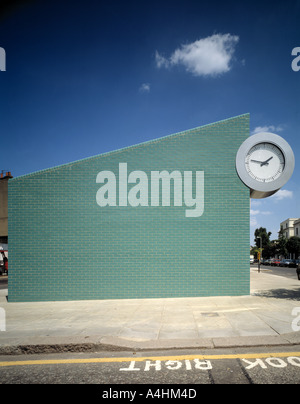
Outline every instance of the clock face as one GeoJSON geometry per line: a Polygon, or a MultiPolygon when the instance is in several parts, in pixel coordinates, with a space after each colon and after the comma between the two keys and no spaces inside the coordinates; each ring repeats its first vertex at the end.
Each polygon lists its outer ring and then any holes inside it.
{"type": "Polygon", "coordinates": [[[246,155],[245,164],[246,170],[251,177],[255,180],[261,182],[268,183],[277,180],[282,174],[284,170],[285,166],[285,159],[281,149],[274,144],[266,142],[262,142],[257,144],[252,147],[246,155]]]}

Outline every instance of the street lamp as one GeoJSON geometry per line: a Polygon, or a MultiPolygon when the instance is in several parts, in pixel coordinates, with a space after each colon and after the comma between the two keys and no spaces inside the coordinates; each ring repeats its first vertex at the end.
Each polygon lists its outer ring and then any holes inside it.
{"type": "Polygon", "coordinates": [[[260,274],[260,265],[262,250],[262,238],[263,237],[259,236],[256,238],[260,239],[260,244],[259,242],[260,247],[259,250],[258,265],[258,271],[260,274]]]}

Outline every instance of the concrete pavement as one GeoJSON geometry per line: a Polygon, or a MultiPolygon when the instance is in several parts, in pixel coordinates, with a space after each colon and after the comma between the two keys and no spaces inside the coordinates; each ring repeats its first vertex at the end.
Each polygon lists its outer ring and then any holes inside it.
{"type": "Polygon", "coordinates": [[[6,354],[75,351],[120,350],[141,350],[175,348],[211,348],[280,345],[300,344],[300,319],[300,283],[297,278],[293,279],[268,274],[263,271],[259,273],[251,268],[251,295],[236,297],[205,297],[185,298],[81,301],[22,303],[7,303],[7,289],[0,291],[0,354],[6,354]]]}

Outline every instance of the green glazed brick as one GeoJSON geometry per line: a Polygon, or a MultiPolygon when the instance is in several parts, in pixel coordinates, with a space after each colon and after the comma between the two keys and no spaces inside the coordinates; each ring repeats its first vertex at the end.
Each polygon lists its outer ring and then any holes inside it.
{"type": "MultiPolygon", "coordinates": [[[[240,145],[249,135],[249,114],[240,116],[137,145],[9,180],[9,217],[10,273],[8,298],[10,302],[69,300],[179,297],[238,295],[250,294],[249,252],[249,190],[240,182],[235,169],[235,156],[240,145]],[[112,172],[116,181],[115,194],[116,206],[99,206],[98,189],[104,189],[105,182],[97,183],[98,173],[112,172]],[[195,207],[188,206],[185,199],[188,194],[192,199],[198,195],[196,185],[196,172],[203,172],[203,212],[195,217],[186,217],[195,207]],[[169,194],[163,190],[161,179],[156,194],[154,176],[165,171],[170,174],[179,171],[170,182],[169,194]],[[148,194],[145,187],[138,192],[129,191],[143,181],[148,184],[148,194]],[[132,206],[130,202],[143,197],[143,202],[149,206],[132,206]],[[126,206],[119,206],[125,187],[127,187],[126,206]],[[129,174],[143,172],[139,178],[129,183],[129,174]],[[127,176],[118,171],[120,167],[127,167],[127,176]],[[192,172],[193,180],[188,182],[188,174],[184,172],[192,172]]],[[[114,193],[103,192],[103,199],[114,193]]]]}

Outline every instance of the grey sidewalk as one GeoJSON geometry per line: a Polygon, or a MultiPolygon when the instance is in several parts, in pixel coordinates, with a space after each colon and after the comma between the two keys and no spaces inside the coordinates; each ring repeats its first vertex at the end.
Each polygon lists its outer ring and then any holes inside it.
{"type": "Polygon", "coordinates": [[[300,325],[292,311],[299,306],[300,317],[300,283],[296,278],[292,279],[271,275],[264,272],[259,274],[251,268],[251,295],[238,297],[207,297],[185,298],[81,301],[63,302],[7,303],[7,290],[0,291],[0,306],[5,312],[6,331],[0,331],[0,354],[7,353],[54,351],[117,349],[126,349],[205,348],[300,344],[300,331],[294,332],[292,328],[292,322],[300,325]]]}

